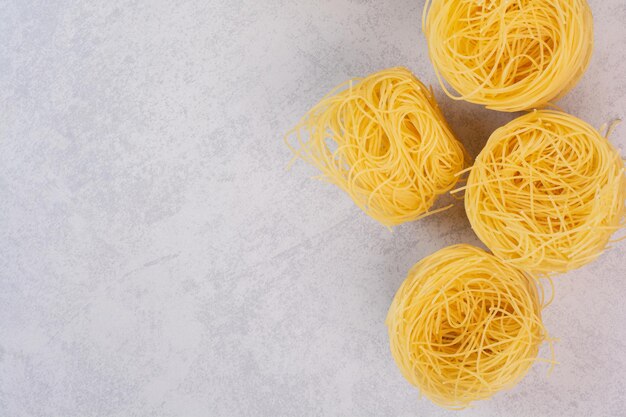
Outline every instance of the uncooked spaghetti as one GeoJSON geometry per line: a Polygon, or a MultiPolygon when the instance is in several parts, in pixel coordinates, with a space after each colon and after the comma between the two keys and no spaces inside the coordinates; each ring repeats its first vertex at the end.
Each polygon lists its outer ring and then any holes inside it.
{"type": "Polygon", "coordinates": [[[286,141],[295,154],[317,167],[322,173],[322,179],[335,184],[348,193],[357,205],[370,216],[386,226],[390,226],[417,219],[444,209],[430,210],[437,197],[451,189],[458,180],[456,173],[463,169],[466,159],[464,149],[451,132],[431,92],[405,68],[390,68],[365,77],[351,80],[334,89],[307,113],[292,131],[287,134],[286,141]]]}
{"type": "Polygon", "coordinates": [[[485,105],[489,108],[502,111],[516,111],[541,107],[561,97],[573,87],[584,73],[589,63],[593,48],[593,24],[592,15],[586,0],[429,0],[425,5],[422,24],[429,48],[429,54],[442,87],[451,98],[485,105]],[[444,84],[443,78],[458,92],[457,96],[444,84]]]}
{"type": "Polygon", "coordinates": [[[493,133],[471,169],[465,189],[465,207],[472,227],[479,237],[495,255],[522,269],[540,274],[563,272],[577,268],[597,258],[606,246],[612,234],[622,226],[625,213],[626,185],[623,159],[607,139],[585,122],[573,116],[558,111],[535,111],[519,117],[493,133]]]}
{"type": "Polygon", "coordinates": [[[532,277],[478,248],[468,245],[455,245],[441,250],[423,259],[413,267],[395,296],[388,313],[387,321],[392,355],[405,378],[420,390],[422,394],[438,405],[455,409],[465,408],[474,401],[489,398],[498,391],[512,387],[522,378],[537,359],[539,345],[548,338],[541,316],[543,291],[539,292],[535,281],[532,277]]]}

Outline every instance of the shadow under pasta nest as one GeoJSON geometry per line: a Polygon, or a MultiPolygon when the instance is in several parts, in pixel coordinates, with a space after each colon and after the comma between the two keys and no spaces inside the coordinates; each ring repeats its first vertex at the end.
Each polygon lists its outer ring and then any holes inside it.
{"type": "Polygon", "coordinates": [[[493,131],[509,122],[523,113],[519,112],[515,113],[506,113],[489,110],[479,105],[463,101],[454,100],[448,97],[441,89],[439,85],[432,86],[436,99],[443,114],[458,140],[463,144],[473,159],[480,153],[493,131]]]}
{"type": "Polygon", "coordinates": [[[467,243],[477,246],[484,247],[472,230],[464,210],[463,200],[454,198],[448,194],[439,197],[433,208],[454,204],[451,208],[416,221],[397,226],[393,230],[393,243],[396,251],[402,255],[401,259],[396,258],[392,260],[400,266],[399,275],[390,279],[388,284],[393,294],[404,280],[409,269],[422,258],[442,248],[459,243],[467,243]]]}

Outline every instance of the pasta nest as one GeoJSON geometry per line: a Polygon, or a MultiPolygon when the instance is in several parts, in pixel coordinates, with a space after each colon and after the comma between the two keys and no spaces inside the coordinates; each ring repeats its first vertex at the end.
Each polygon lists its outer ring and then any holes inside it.
{"type": "Polygon", "coordinates": [[[444,209],[430,210],[438,196],[452,189],[458,180],[457,172],[462,170],[467,159],[465,150],[449,128],[431,92],[406,68],[390,68],[365,77],[353,79],[337,87],[312,108],[286,136],[286,142],[295,154],[318,168],[322,174],[321,178],[342,188],[365,213],[386,226],[390,226],[417,219],[444,209]]]}
{"type": "Polygon", "coordinates": [[[537,357],[540,344],[547,339],[547,333],[542,323],[541,314],[543,296],[532,277],[478,248],[466,244],[447,247],[423,259],[413,267],[394,297],[387,318],[391,352],[404,377],[420,390],[422,394],[438,405],[454,409],[466,408],[474,401],[488,398],[500,390],[512,387],[525,375],[537,357]]]}
{"type": "Polygon", "coordinates": [[[623,161],[618,152],[604,136],[582,120],[562,112],[544,110],[531,112],[494,131],[472,167],[465,188],[465,208],[472,227],[478,236],[493,253],[516,267],[538,274],[569,271],[591,262],[604,250],[612,234],[623,226],[626,183],[623,161]]]}
{"type": "Polygon", "coordinates": [[[588,66],[593,50],[593,21],[591,11],[585,0],[428,0],[424,9],[422,26],[428,43],[430,57],[442,87],[451,98],[484,105],[491,109],[510,112],[541,107],[563,96],[578,82],[588,66]],[[458,94],[454,94],[444,83],[444,78],[458,94]]]}

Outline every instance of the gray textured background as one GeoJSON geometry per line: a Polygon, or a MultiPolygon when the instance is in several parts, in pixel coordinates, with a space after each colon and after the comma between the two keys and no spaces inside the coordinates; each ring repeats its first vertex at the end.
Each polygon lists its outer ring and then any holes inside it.
{"type": "MultiPolygon", "coordinates": [[[[0,416],[452,416],[423,399],[403,380],[390,355],[384,320],[390,300],[412,263],[453,242],[477,243],[460,205],[442,215],[398,227],[391,233],[365,216],[337,188],[309,179],[316,171],[300,162],[286,172],[290,156],[281,135],[328,90],[345,79],[395,65],[409,66],[426,84],[435,82],[420,29],[422,0],[307,0],[75,1],[3,0],[0,5],[0,416]]],[[[546,325],[560,341],[554,346],[559,364],[549,377],[546,365],[538,364],[516,388],[459,415],[468,416],[615,416],[625,414],[626,378],[626,243],[622,242],[593,264],[557,280],[557,300],[544,314],[546,325]]],[[[588,73],[560,105],[596,126],[626,113],[625,1],[592,0],[597,47],[588,73]]],[[[514,117],[448,99],[436,88],[443,110],[462,141],[475,156],[492,130],[514,117]]],[[[625,154],[626,126],[621,126],[612,139],[625,154]]]]}

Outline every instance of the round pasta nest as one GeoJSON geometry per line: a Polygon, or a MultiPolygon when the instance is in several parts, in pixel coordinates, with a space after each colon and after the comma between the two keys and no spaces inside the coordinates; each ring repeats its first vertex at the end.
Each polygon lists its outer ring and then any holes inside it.
{"type": "Polygon", "coordinates": [[[539,347],[548,337],[542,322],[541,315],[543,291],[539,292],[535,281],[532,277],[478,248],[464,244],[447,247],[423,259],[413,267],[394,297],[387,318],[391,352],[404,377],[420,390],[422,394],[438,405],[455,409],[465,408],[474,401],[488,398],[498,391],[514,386],[527,372],[537,357],[539,347]]]}
{"type": "Polygon", "coordinates": [[[386,226],[390,226],[417,219],[444,209],[429,211],[438,196],[450,190],[458,180],[456,173],[463,169],[466,159],[464,148],[456,139],[447,124],[431,92],[406,68],[390,68],[365,77],[351,80],[334,89],[309,111],[286,137],[286,142],[295,154],[317,167],[322,173],[322,179],[335,184],[348,193],[357,205],[370,216],[386,226]]]}
{"type": "Polygon", "coordinates": [[[471,169],[465,189],[465,207],[472,227],[478,236],[493,253],[516,267],[535,273],[565,272],[579,267],[597,258],[607,245],[611,235],[623,225],[626,184],[623,159],[606,138],[582,120],[562,112],[552,111],[533,111],[514,120],[493,133],[471,169]]]}
{"type": "Polygon", "coordinates": [[[503,111],[516,111],[540,107],[563,96],[578,82],[588,66],[593,48],[593,21],[591,12],[586,0],[429,0],[424,8],[422,27],[428,42],[430,58],[435,68],[442,87],[450,97],[484,105],[488,108],[503,111]],[[443,77],[459,94],[454,96],[442,81],[443,77]]]}

